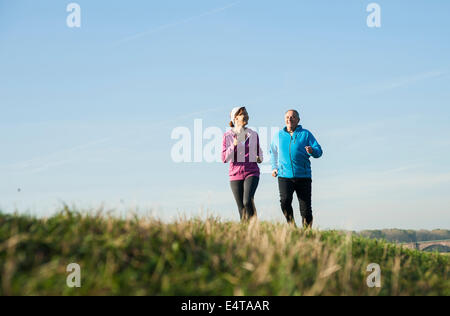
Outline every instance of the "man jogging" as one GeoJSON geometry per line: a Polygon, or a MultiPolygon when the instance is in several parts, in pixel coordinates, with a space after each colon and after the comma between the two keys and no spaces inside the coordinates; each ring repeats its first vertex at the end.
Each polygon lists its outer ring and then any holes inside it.
{"type": "Polygon", "coordinates": [[[285,115],[285,119],[286,127],[275,136],[272,142],[270,150],[271,160],[273,173],[273,177],[278,177],[280,196],[281,208],[288,222],[295,225],[294,215],[292,205],[293,195],[295,191],[299,200],[302,223],[305,228],[311,228],[313,223],[311,196],[312,188],[312,178],[310,157],[319,158],[323,155],[322,149],[311,132],[302,128],[298,111],[294,110],[288,110],[285,115]]]}

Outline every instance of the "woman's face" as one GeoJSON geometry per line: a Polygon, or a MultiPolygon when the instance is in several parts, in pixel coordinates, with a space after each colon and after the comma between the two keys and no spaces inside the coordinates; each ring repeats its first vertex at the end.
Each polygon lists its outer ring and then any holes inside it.
{"type": "Polygon", "coordinates": [[[249,118],[248,112],[247,113],[246,109],[245,109],[241,111],[239,115],[236,115],[235,120],[236,127],[237,126],[244,127],[248,124],[249,118]]]}

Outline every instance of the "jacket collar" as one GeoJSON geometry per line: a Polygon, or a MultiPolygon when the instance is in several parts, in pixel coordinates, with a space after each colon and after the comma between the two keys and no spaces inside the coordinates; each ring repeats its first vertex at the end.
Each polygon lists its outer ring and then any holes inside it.
{"type": "MultiPolygon", "coordinates": [[[[295,131],[294,130],[294,134],[296,134],[302,131],[303,129],[302,125],[298,125],[295,131]]],[[[284,132],[288,133],[287,127],[284,127],[284,132]]]]}
{"type": "MultiPolygon", "coordinates": [[[[246,135],[251,136],[255,134],[256,132],[249,128],[247,128],[246,135]]],[[[234,135],[234,132],[232,127],[227,133],[231,135],[234,135]]]]}

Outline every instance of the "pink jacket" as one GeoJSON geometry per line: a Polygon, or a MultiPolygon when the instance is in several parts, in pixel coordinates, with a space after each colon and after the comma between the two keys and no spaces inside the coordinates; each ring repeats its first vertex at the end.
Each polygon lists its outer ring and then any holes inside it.
{"type": "Polygon", "coordinates": [[[222,161],[226,163],[230,162],[230,167],[229,171],[230,181],[244,180],[249,177],[253,176],[260,177],[260,170],[257,161],[258,155],[262,162],[263,160],[263,152],[259,143],[259,137],[257,133],[251,129],[247,129],[247,139],[244,143],[240,143],[236,146],[234,146],[235,133],[231,130],[224,134],[223,138],[222,161]]]}

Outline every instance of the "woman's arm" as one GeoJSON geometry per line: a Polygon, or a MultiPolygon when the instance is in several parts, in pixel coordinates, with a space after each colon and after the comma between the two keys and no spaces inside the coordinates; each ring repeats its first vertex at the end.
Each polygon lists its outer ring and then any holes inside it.
{"type": "Polygon", "coordinates": [[[259,136],[258,134],[258,145],[257,143],[258,149],[258,161],[256,161],[260,164],[263,163],[264,159],[264,154],[262,149],[260,145],[259,136]]]}
{"type": "Polygon", "coordinates": [[[235,147],[234,143],[232,143],[228,141],[229,137],[228,138],[226,134],[223,137],[222,159],[222,160],[225,164],[226,163],[230,162],[234,157],[235,147]]]}

